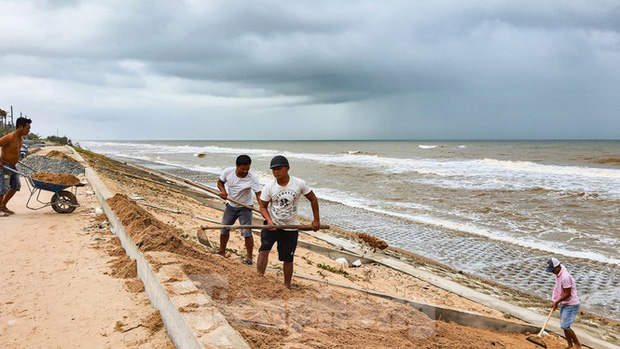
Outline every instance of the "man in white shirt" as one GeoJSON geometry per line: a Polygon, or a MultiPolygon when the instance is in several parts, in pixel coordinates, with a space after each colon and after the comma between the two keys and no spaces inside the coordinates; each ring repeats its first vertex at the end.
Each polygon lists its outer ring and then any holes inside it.
{"type": "MultiPolygon", "coordinates": [[[[299,199],[303,195],[310,201],[313,214],[312,228],[315,232],[320,228],[319,207],[318,200],[313,192],[303,180],[288,174],[290,168],[288,160],[284,156],[278,155],[271,160],[270,167],[275,179],[266,184],[260,195],[260,211],[266,221],[266,225],[298,225],[298,207],[299,199]]],[[[293,260],[298,238],[298,230],[266,228],[261,231],[261,244],[257,261],[257,270],[260,275],[264,275],[268,261],[268,257],[273,245],[277,242],[279,260],[283,262],[284,280],[285,286],[290,289],[293,271],[293,260]]]]}
{"type": "MultiPolygon", "coordinates": [[[[217,185],[220,190],[219,196],[225,200],[229,198],[249,206],[253,206],[253,200],[252,193],[254,192],[258,202],[260,202],[261,186],[257,177],[253,174],[249,172],[251,165],[251,158],[246,155],[239,155],[236,160],[236,167],[230,167],[225,169],[218,180],[217,185]]],[[[227,202],[221,224],[224,225],[233,225],[238,218],[241,225],[252,225],[252,210],[248,208],[229,201],[227,202]]],[[[242,263],[252,265],[254,240],[250,229],[242,229],[241,234],[245,239],[245,245],[247,254],[242,263]]],[[[226,247],[229,239],[229,229],[222,229],[220,232],[220,246],[218,254],[225,256],[226,247]]]]}

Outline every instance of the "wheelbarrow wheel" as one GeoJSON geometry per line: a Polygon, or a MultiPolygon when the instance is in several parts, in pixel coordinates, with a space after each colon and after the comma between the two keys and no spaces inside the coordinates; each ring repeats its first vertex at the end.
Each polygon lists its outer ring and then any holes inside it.
{"type": "Polygon", "coordinates": [[[73,212],[77,206],[77,200],[74,194],[68,191],[61,191],[53,195],[51,205],[55,212],[62,214],[65,214],[73,212]]]}

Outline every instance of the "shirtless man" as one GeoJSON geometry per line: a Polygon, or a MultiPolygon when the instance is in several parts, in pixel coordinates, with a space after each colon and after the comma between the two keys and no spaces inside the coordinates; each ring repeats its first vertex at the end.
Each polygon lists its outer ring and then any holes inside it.
{"type": "Polygon", "coordinates": [[[29,133],[31,126],[31,120],[20,116],[16,121],[16,130],[0,138],[0,217],[6,217],[15,213],[7,208],[7,204],[14,195],[16,191],[19,191],[21,187],[19,175],[4,168],[7,167],[16,170],[16,165],[19,160],[22,143],[22,137],[29,133]]]}

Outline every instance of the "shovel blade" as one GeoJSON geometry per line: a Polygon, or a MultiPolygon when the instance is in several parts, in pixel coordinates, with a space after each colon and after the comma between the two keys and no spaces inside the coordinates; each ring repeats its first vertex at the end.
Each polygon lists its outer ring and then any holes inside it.
{"type": "Polygon", "coordinates": [[[199,229],[197,233],[197,238],[200,243],[208,247],[212,247],[212,246],[206,234],[203,230],[199,229]]]}
{"type": "Polygon", "coordinates": [[[540,337],[536,336],[529,336],[528,335],[527,340],[544,348],[548,348],[546,344],[540,337]]]}

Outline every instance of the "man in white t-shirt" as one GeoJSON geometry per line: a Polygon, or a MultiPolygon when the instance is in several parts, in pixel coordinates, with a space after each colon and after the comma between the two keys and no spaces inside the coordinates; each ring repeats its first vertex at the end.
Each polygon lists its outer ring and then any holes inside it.
{"type": "MultiPolygon", "coordinates": [[[[275,179],[266,184],[260,195],[260,211],[266,221],[266,225],[298,225],[298,207],[299,199],[303,195],[310,201],[313,214],[312,228],[315,232],[320,228],[319,207],[318,200],[313,192],[303,180],[288,174],[290,168],[288,160],[284,156],[278,155],[271,160],[270,167],[275,179]]],[[[283,262],[284,280],[285,286],[290,289],[293,272],[293,260],[298,238],[298,230],[271,229],[267,228],[261,231],[261,244],[257,261],[257,270],[260,275],[264,275],[268,261],[268,257],[273,245],[277,242],[279,260],[283,262]]]]}
{"type": "MultiPolygon", "coordinates": [[[[224,199],[232,199],[248,206],[253,206],[253,200],[252,193],[255,193],[258,202],[260,202],[261,186],[257,177],[253,174],[249,172],[251,165],[251,158],[246,155],[239,155],[236,160],[236,167],[230,167],[225,169],[218,180],[217,185],[220,190],[219,196],[224,199]]],[[[226,206],[222,220],[222,225],[233,225],[238,218],[241,225],[251,225],[252,221],[252,210],[248,208],[229,201],[226,206]]],[[[252,265],[254,240],[250,229],[242,229],[241,234],[245,239],[245,245],[247,254],[242,263],[252,265]]],[[[222,229],[220,232],[220,246],[218,254],[225,256],[226,247],[229,239],[229,229],[222,229]]]]}

